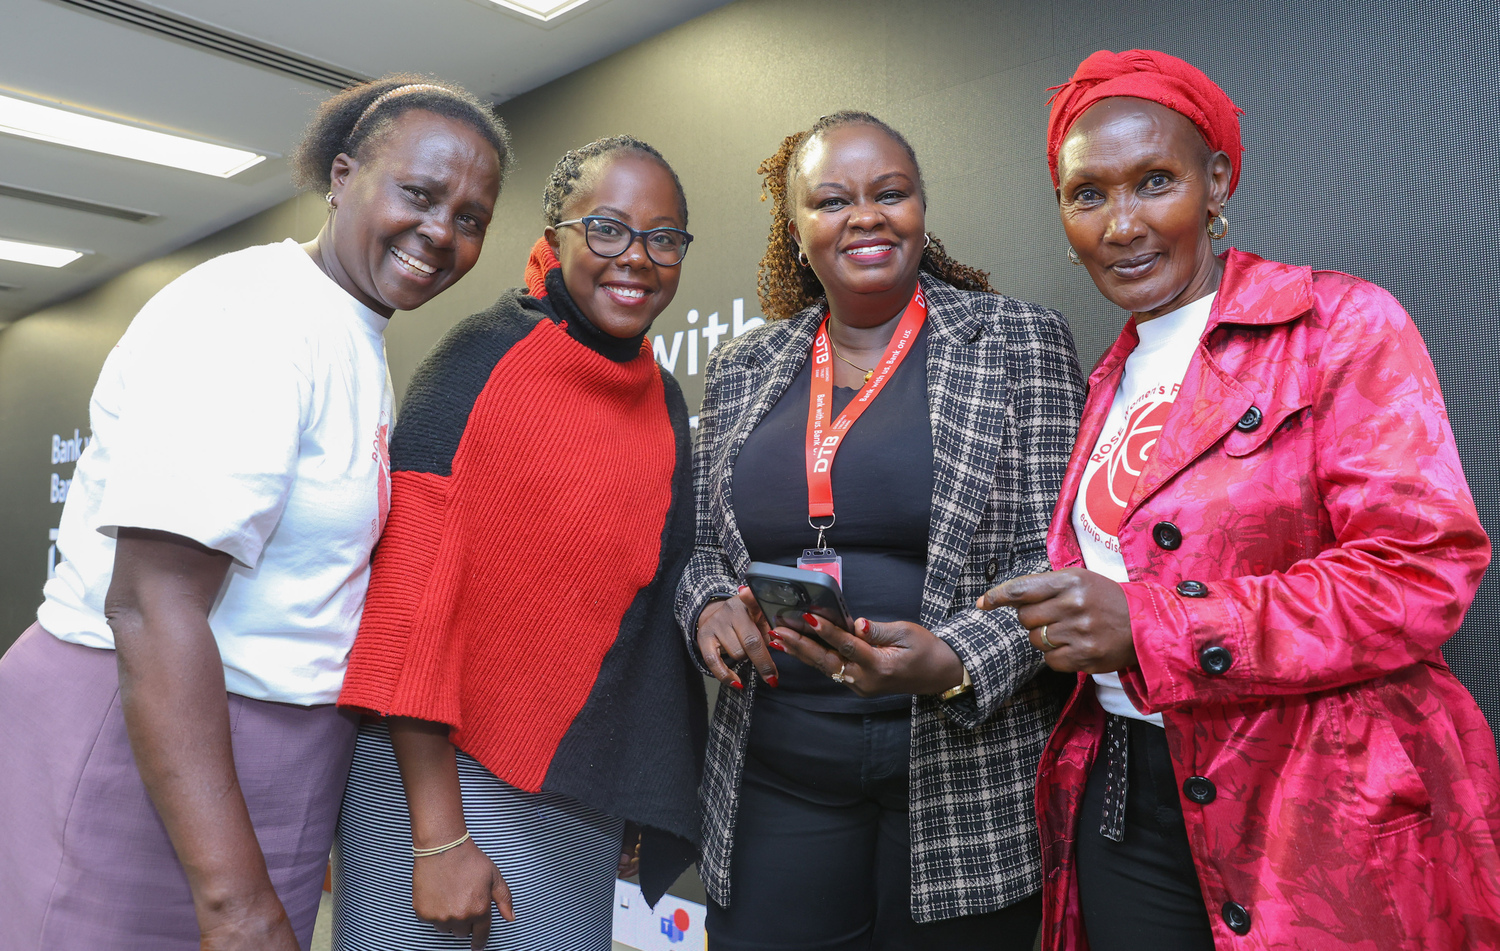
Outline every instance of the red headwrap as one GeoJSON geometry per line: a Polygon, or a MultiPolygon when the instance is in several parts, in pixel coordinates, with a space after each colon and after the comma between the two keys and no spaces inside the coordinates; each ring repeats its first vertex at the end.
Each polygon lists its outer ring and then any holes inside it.
{"type": "Polygon", "coordinates": [[[1227,153],[1233,170],[1228,192],[1235,192],[1241,169],[1242,146],[1238,116],[1243,113],[1216,84],[1197,68],[1178,58],[1157,51],[1132,49],[1118,54],[1102,49],[1083,60],[1068,83],[1053,88],[1048,129],[1048,160],[1054,185],[1058,185],[1057,157],[1064,139],[1076,120],[1090,107],[1102,99],[1113,97],[1134,97],[1156,102],[1187,117],[1196,125],[1210,149],[1227,153]]]}
{"type": "Polygon", "coordinates": [[[533,247],[525,267],[524,279],[530,295],[536,298],[547,297],[545,282],[546,273],[554,268],[560,267],[560,263],[553,252],[545,237],[541,237],[533,247]]]}

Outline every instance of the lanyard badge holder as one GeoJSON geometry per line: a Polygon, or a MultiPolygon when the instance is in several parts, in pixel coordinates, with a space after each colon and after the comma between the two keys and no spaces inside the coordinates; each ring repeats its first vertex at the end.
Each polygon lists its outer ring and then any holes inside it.
{"type": "Polygon", "coordinates": [[[833,526],[834,520],[831,514],[826,524],[818,526],[810,516],[809,524],[819,532],[816,547],[805,549],[796,562],[796,566],[800,569],[816,571],[829,575],[842,587],[842,559],[833,548],[824,546],[825,531],[833,526]]]}
{"type": "Polygon", "coordinates": [[[907,354],[925,322],[927,303],[919,286],[903,314],[883,358],[844,411],[829,424],[832,407],[832,356],[826,315],[813,341],[812,354],[813,361],[807,430],[806,467],[808,490],[808,523],[818,533],[816,546],[805,550],[796,563],[798,568],[822,572],[830,576],[842,587],[842,560],[835,550],[825,544],[825,534],[835,523],[831,475],[831,467],[842,440],[852,426],[879,394],[907,354]]]}

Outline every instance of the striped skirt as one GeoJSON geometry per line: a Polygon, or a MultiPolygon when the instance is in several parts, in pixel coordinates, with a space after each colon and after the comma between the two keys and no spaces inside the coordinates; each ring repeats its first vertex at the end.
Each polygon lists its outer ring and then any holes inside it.
{"type": "MultiPolygon", "coordinates": [[[[510,889],[517,921],[506,923],[491,906],[492,928],[486,951],[610,951],[614,889],[624,823],[557,794],[523,792],[500,780],[461,750],[457,760],[466,824],[476,844],[497,864],[510,889]]],[[[361,724],[339,824],[334,855],[334,948],[338,951],[453,951],[468,948],[468,943],[417,919],[412,910],[410,817],[387,728],[378,723],[361,724]]]]}

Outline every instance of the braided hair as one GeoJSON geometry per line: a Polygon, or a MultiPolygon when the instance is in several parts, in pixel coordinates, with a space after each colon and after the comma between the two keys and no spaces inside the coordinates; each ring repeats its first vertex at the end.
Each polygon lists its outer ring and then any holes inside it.
{"type": "Polygon", "coordinates": [[[685,193],[677,173],[658,150],[645,142],[627,134],[620,134],[599,139],[565,153],[558,162],[544,188],[542,204],[543,219],[547,226],[554,226],[563,220],[563,209],[568,200],[585,186],[585,177],[597,159],[619,152],[631,152],[654,159],[671,175],[676,190],[682,222],[686,228],[688,214],[685,193]]]}
{"type": "MultiPolygon", "coordinates": [[[[792,179],[810,142],[831,129],[853,124],[866,124],[880,129],[903,148],[917,171],[919,196],[925,205],[925,187],[915,152],[903,135],[876,117],[866,112],[840,111],[820,118],[810,129],[787,136],[776,153],[762,162],[756,171],[763,177],[762,201],[770,194],[772,219],[767,248],[758,268],[757,289],[762,311],[771,320],[786,319],[826,298],[826,292],[811,267],[798,261],[799,249],[789,230],[792,179]]],[[[987,272],[961,264],[949,257],[940,239],[928,233],[928,245],[922,252],[919,268],[958,289],[993,293],[987,272]]]]}
{"type": "Polygon", "coordinates": [[[412,110],[422,110],[468,124],[497,151],[502,182],[511,160],[510,134],[492,108],[459,86],[410,73],[396,73],[342,90],[321,103],[290,159],[294,183],[302,190],[322,192],[329,188],[332,165],[339,153],[358,158],[365,145],[391,129],[400,115],[412,110]]]}

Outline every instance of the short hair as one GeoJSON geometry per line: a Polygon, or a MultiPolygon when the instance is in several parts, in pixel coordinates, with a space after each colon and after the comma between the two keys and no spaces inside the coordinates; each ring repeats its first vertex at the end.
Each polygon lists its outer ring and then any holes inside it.
{"type": "Polygon", "coordinates": [[[291,157],[293,180],[299,189],[320,192],[330,188],[332,163],[340,153],[358,158],[364,145],[387,131],[403,113],[420,109],[468,124],[497,151],[502,184],[513,155],[507,128],[491,107],[460,86],[413,74],[398,73],[351,87],[332,95],[320,105],[291,157]]]}
{"type": "Polygon", "coordinates": [[[620,134],[599,139],[565,153],[557,163],[544,189],[542,200],[542,211],[545,225],[554,226],[563,220],[563,207],[579,188],[590,163],[616,153],[631,152],[649,157],[658,162],[671,176],[677,195],[683,226],[687,226],[688,210],[684,189],[676,172],[659,151],[643,141],[627,134],[620,134]]]}
{"type": "MultiPolygon", "coordinates": [[[[915,151],[903,135],[870,113],[845,110],[821,117],[810,129],[787,136],[776,153],[761,163],[757,170],[763,177],[762,201],[769,195],[772,200],[772,220],[767,247],[757,273],[757,291],[763,314],[772,320],[785,319],[825,299],[825,290],[811,268],[798,260],[799,250],[790,233],[790,190],[796,168],[811,141],[831,129],[854,124],[870,125],[882,131],[903,148],[917,171],[918,193],[925,206],[925,188],[915,151]]],[[[959,289],[994,293],[987,272],[958,263],[948,255],[940,240],[928,233],[928,244],[921,256],[920,269],[959,289]]]]}

